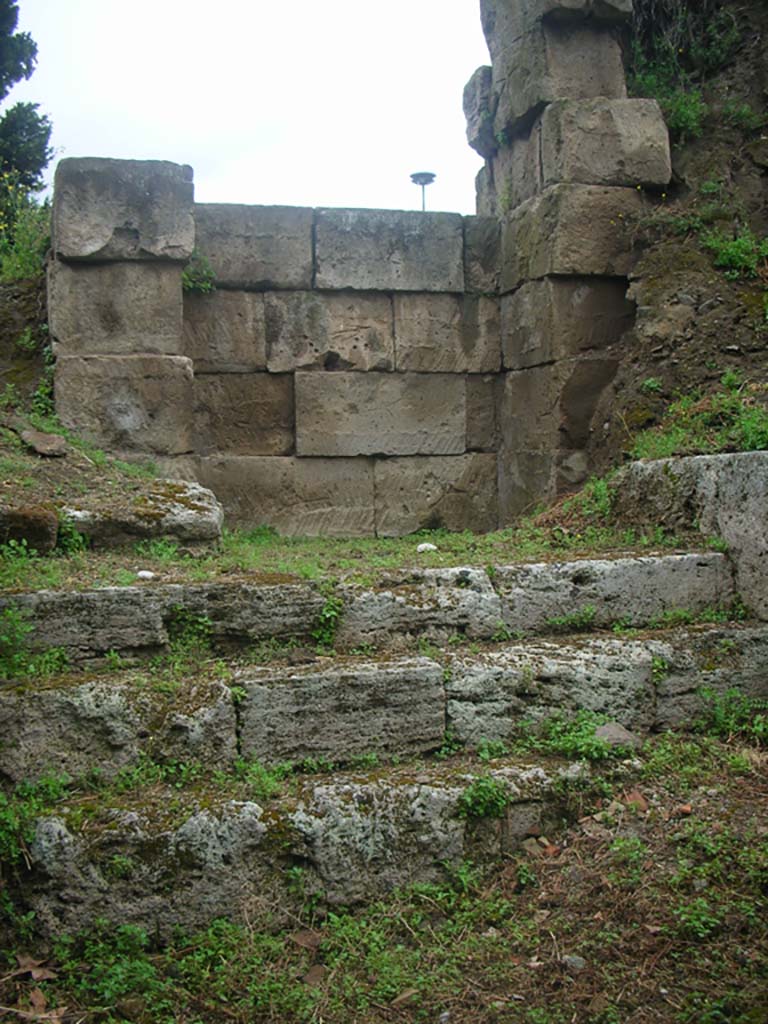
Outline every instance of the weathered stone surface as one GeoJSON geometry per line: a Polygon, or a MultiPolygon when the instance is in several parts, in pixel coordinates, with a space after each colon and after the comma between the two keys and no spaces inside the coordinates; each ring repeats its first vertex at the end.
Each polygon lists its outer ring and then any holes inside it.
{"type": "Polygon", "coordinates": [[[499,445],[498,407],[503,387],[503,379],[498,375],[469,375],[466,379],[467,431],[467,450],[474,451],[495,452],[499,445]]]}
{"type": "Polygon", "coordinates": [[[159,479],[145,486],[140,492],[126,495],[123,499],[112,499],[109,503],[85,508],[73,506],[63,508],[62,513],[78,532],[87,537],[90,546],[98,548],[124,545],[140,539],[167,538],[189,545],[217,542],[221,537],[224,514],[223,509],[212,492],[194,482],[168,479],[159,479]]]}
{"type": "Polygon", "coordinates": [[[63,424],[103,448],[175,454],[192,450],[192,394],[193,374],[191,360],[183,357],[134,355],[130,356],[64,356],[57,359],[55,373],[56,410],[63,424]]]}
{"type": "Polygon", "coordinates": [[[626,98],[626,88],[621,49],[618,39],[610,28],[584,24],[562,25],[550,23],[538,25],[520,37],[510,37],[493,63],[494,92],[498,97],[494,125],[494,133],[509,132],[522,122],[530,120],[548,103],[559,99],[626,98]]]}
{"type": "Polygon", "coordinates": [[[440,747],[445,730],[442,666],[425,658],[393,660],[382,664],[346,662],[338,666],[248,669],[235,673],[235,684],[247,691],[240,713],[240,742],[243,756],[264,761],[299,760],[309,757],[323,757],[341,761],[365,753],[419,753],[440,747]]]}
{"type": "Polygon", "coordinates": [[[372,210],[323,209],[316,212],[316,284],[317,288],[392,291],[403,290],[411,291],[462,292],[464,287],[462,218],[459,214],[372,210]]]}
{"type": "Polygon", "coordinates": [[[208,259],[215,274],[217,286],[226,289],[263,290],[273,288],[287,288],[306,289],[312,287],[313,258],[312,253],[313,209],[307,208],[276,206],[251,206],[231,204],[195,204],[196,249],[208,259]]]}
{"type": "Polygon", "coordinates": [[[465,451],[466,415],[465,384],[461,376],[450,374],[360,374],[343,372],[328,374],[298,372],[295,376],[296,394],[296,432],[297,454],[301,456],[347,456],[360,455],[459,454],[465,451]]]}
{"type": "Polygon", "coordinates": [[[721,537],[727,544],[729,553],[735,564],[736,588],[744,603],[762,619],[768,618],[768,574],[766,568],[768,551],[768,452],[751,452],[669,459],[634,463],[623,469],[615,484],[618,514],[630,521],[666,526],[671,529],[697,527],[704,535],[721,537]]]}
{"type": "Polygon", "coordinates": [[[494,216],[469,216],[464,218],[464,268],[465,290],[468,295],[476,293],[492,295],[498,291],[499,279],[501,228],[498,218],[494,216]]]}
{"type": "Polygon", "coordinates": [[[294,410],[293,377],[289,374],[250,373],[246,374],[196,374],[194,382],[195,408],[195,450],[202,455],[223,452],[233,455],[291,455],[294,448],[294,410]]]}
{"type": "Polygon", "coordinates": [[[627,282],[625,278],[611,279],[546,278],[522,285],[517,291],[503,297],[501,306],[503,355],[505,368],[520,369],[538,366],[591,350],[600,350],[617,341],[632,325],[634,318],[634,304],[626,298],[627,282]]]}
{"type": "Polygon", "coordinates": [[[56,253],[67,260],[134,260],[139,259],[184,261],[191,255],[195,237],[193,217],[193,175],[190,167],[163,161],[144,161],[91,158],[69,159],[59,161],[55,175],[53,215],[53,246],[56,253]]]}
{"type": "Polygon", "coordinates": [[[374,468],[376,499],[376,532],[378,536],[402,536],[421,529],[442,527],[454,531],[469,529],[478,532],[487,532],[497,528],[496,459],[494,454],[474,453],[456,456],[439,456],[394,458],[377,461],[374,468]]]}
{"type": "Polygon", "coordinates": [[[220,682],[188,684],[170,694],[116,679],[69,684],[49,689],[0,690],[0,727],[6,739],[0,747],[0,776],[11,782],[36,779],[48,773],[67,774],[76,779],[97,767],[105,778],[138,761],[141,755],[155,754],[168,759],[198,759],[213,768],[231,765],[237,756],[235,712],[230,690],[220,682]]]}
{"type": "Polygon", "coordinates": [[[273,637],[308,638],[326,599],[310,584],[274,581],[268,578],[257,584],[157,584],[129,587],[112,587],[80,592],[41,591],[33,593],[0,596],[0,608],[19,607],[34,629],[27,639],[30,649],[38,651],[53,647],[63,647],[73,661],[93,659],[111,650],[122,654],[155,653],[164,649],[169,640],[169,630],[181,609],[210,620],[212,637],[236,643],[245,643],[273,637]]]}
{"type": "Polygon", "coordinates": [[[64,437],[60,434],[49,433],[33,429],[21,430],[20,436],[22,441],[36,454],[48,458],[63,458],[72,450],[70,445],[64,437]]]}
{"type": "Polygon", "coordinates": [[[734,597],[732,572],[727,559],[722,554],[711,553],[586,560],[564,563],[545,563],[499,567],[494,575],[494,585],[501,599],[503,620],[510,631],[543,632],[558,628],[556,621],[588,612],[590,624],[599,627],[622,621],[634,626],[646,625],[662,617],[664,613],[684,609],[695,615],[706,609],[728,609],[734,597]]]}
{"type": "Polygon", "coordinates": [[[292,371],[299,369],[358,370],[392,370],[394,366],[393,316],[391,298],[380,294],[292,292],[288,293],[271,293],[266,296],[266,309],[268,368],[271,372],[292,371]]]}
{"type": "Polygon", "coordinates": [[[465,86],[463,93],[463,109],[467,123],[466,134],[469,145],[485,158],[492,156],[497,147],[494,131],[495,98],[492,87],[492,67],[482,66],[475,71],[465,86]]]}
{"type": "Polygon", "coordinates": [[[541,146],[542,182],[544,187],[563,182],[618,186],[667,185],[672,175],[668,131],[658,103],[648,99],[599,99],[589,100],[564,100],[549,104],[542,116],[541,146]]]}
{"type": "Polygon", "coordinates": [[[498,299],[481,296],[463,296],[431,294],[395,294],[394,299],[394,310],[396,369],[402,371],[463,373],[481,373],[498,371],[500,367],[500,317],[498,299]]]}
{"type": "Polygon", "coordinates": [[[372,463],[367,459],[309,459],[232,456],[200,458],[198,465],[198,479],[215,492],[224,505],[228,522],[250,525],[271,525],[283,535],[374,536],[374,499],[372,463]]]}
{"type": "Polygon", "coordinates": [[[449,634],[458,633],[474,638],[489,637],[498,629],[501,621],[501,604],[486,572],[475,568],[408,570],[402,573],[385,575],[374,589],[344,588],[344,609],[337,635],[338,642],[351,646],[369,642],[381,642],[385,636],[389,642],[404,642],[408,636],[423,635],[436,639],[446,639],[449,634]]]}
{"type": "Polygon", "coordinates": [[[538,507],[554,498],[556,494],[556,458],[551,453],[513,448],[501,445],[498,456],[499,506],[499,524],[501,528],[513,524],[521,515],[530,513],[538,507]]]}
{"type": "Polygon", "coordinates": [[[631,222],[643,209],[644,199],[636,189],[580,185],[557,185],[523,204],[510,215],[502,230],[503,263],[501,277],[502,292],[511,291],[524,281],[550,275],[576,275],[627,276],[631,262],[631,222]]]}
{"type": "Polygon", "coordinates": [[[541,150],[541,120],[537,119],[532,122],[524,122],[512,129],[507,130],[502,137],[506,139],[506,144],[500,148],[490,162],[493,189],[496,195],[495,204],[497,216],[505,216],[521,204],[542,191],[541,150]]]}
{"type": "Polygon", "coordinates": [[[193,360],[196,373],[233,373],[258,371],[266,369],[266,346],[264,296],[254,293],[217,290],[208,294],[184,294],[183,312],[184,318],[183,334],[184,354],[193,360]]]}
{"type": "Polygon", "coordinates": [[[55,508],[36,505],[0,505],[0,544],[7,544],[11,542],[21,545],[26,545],[27,549],[42,555],[52,551],[57,541],[59,521],[57,512],[55,508]]]}
{"type": "Polygon", "coordinates": [[[50,331],[55,353],[63,355],[95,354],[129,355],[143,353],[182,355],[182,303],[181,270],[179,266],[132,262],[97,264],[67,264],[59,260],[50,263],[48,279],[48,300],[50,331]]]}
{"type": "Polygon", "coordinates": [[[628,20],[632,13],[632,0],[481,0],[481,20],[484,33],[494,62],[499,58],[503,58],[505,47],[544,20],[571,25],[589,19],[590,24],[600,23],[619,24],[628,20]]]}

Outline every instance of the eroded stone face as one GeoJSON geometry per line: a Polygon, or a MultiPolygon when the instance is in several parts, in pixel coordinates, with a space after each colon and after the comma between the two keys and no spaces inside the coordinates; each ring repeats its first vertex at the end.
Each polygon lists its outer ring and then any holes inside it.
{"type": "Polygon", "coordinates": [[[209,294],[184,294],[184,354],[193,360],[196,374],[253,372],[266,369],[266,345],[264,296],[246,292],[217,290],[209,294]]]}
{"type": "Polygon", "coordinates": [[[493,129],[495,108],[495,100],[492,89],[492,67],[482,66],[475,71],[465,86],[463,94],[463,108],[467,124],[466,134],[469,145],[485,158],[492,156],[497,147],[493,129]]]}
{"type": "Polygon", "coordinates": [[[195,404],[195,450],[201,454],[225,452],[235,455],[291,455],[294,448],[294,410],[293,377],[289,374],[251,373],[247,374],[196,374],[194,382],[195,404]]]}
{"type": "Polygon", "coordinates": [[[193,177],[191,168],[164,161],[143,161],[90,158],[62,159],[56,169],[53,217],[53,249],[61,257],[68,260],[161,260],[184,261],[191,256],[195,238],[193,215],[193,177]]]}
{"type": "Polygon", "coordinates": [[[426,295],[396,294],[394,298],[396,369],[403,371],[464,373],[481,373],[498,371],[500,364],[500,329],[498,300],[482,296],[426,295]]]}
{"type": "Polygon", "coordinates": [[[619,24],[628,20],[632,13],[632,0],[481,0],[481,21],[488,45],[494,62],[503,55],[505,46],[531,30],[544,20],[574,25],[588,18],[592,24],[619,24]]]}

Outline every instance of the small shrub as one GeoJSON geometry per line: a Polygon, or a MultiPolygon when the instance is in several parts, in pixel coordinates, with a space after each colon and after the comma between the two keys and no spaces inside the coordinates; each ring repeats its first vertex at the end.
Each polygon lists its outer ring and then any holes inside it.
{"type": "Polygon", "coordinates": [[[332,592],[327,592],[325,603],[319,614],[314,628],[311,632],[311,636],[316,642],[319,648],[323,650],[332,650],[334,643],[335,637],[344,603],[339,596],[332,592]]]}
{"type": "Polygon", "coordinates": [[[597,761],[626,756],[626,750],[621,747],[614,747],[594,735],[596,727],[604,723],[604,717],[582,709],[574,716],[569,718],[563,715],[556,715],[537,724],[533,723],[529,724],[529,732],[520,743],[533,750],[591,761],[597,761]]]}
{"type": "Polygon", "coordinates": [[[642,382],[640,386],[641,391],[646,394],[657,394],[663,390],[663,383],[659,378],[653,377],[649,377],[642,382]]]}
{"type": "Polygon", "coordinates": [[[747,697],[734,689],[730,689],[724,695],[719,695],[710,690],[701,691],[705,702],[705,708],[701,716],[694,724],[695,731],[719,738],[728,742],[738,739],[760,746],[768,747],[768,700],[747,697]]]}
{"type": "Polygon", "coordinates": [[[575,612],[565,616],[547,619],[547,625],[552,631],[560,633],[589,631],[595,628],[595,622],[597,611],[595,606],[587,605],[575,612]]]}
{"type": "Polygon", "coordinates": [[[182,273],[182,289],[188,293],[209,294],[215,290],[215,274],[208,259],[195,249],[182,273]]]}
{"type": "Polygon", "coordinates": [[[760,239],[747,227],[743,227],[736,235],[728,235],[718,230],[711,230],[701,236],[701,244],[712,253],[715,266],[723,270],[726,278],[730,280],[737,280],[741,278],[755,278],[759,275],[768,272],[768,237],[760,239]]]}
{"type": "Polygon", "coordinates": [[[4,172],[0,177],[0,281],[6,283],[43,276],[45,255],[50,243],[50,208],[48,202],[38,203],[31,192],[20,184],[17,172],[4,172]]]}
{"type": "Polygon", "coordinates": [[[459,798],[458,813],[461,818],[498,818],[503,817],[510,802],[509,792],[505,784],[489,775],[477,777],[464,791],[459,798]]]}

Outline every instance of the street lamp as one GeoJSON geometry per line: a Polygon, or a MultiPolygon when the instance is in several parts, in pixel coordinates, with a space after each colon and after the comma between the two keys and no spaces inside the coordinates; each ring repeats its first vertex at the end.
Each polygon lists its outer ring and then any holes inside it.
{"type": "Polygon", "coordinates": [[[422,192],[422,212],[426,211],[425,198],[425,188],[435,180],[436,175],[431,172],[415,172],[410,176],[413,183],[421,186],[422,192]]]}

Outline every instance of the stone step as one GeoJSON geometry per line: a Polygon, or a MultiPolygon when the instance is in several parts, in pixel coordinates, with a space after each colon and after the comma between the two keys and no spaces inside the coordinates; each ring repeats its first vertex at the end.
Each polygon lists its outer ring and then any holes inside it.
{"type": "Polygon", "coordinates": [[[364,587],[342,580],[335,585],[295,581],[281,577],[243,577],[236,581],[195,584],[159,584],[74,591],[46,591],[1,595],[0,610],[14,606],[23,612],[33,629],[27,641],[34,651],[61,646],[74,662],[87,662],[113,651],[123,655],[154,654],[166,649],[181,614],[207,619],[213,640],[223,644],[247,644],[274,638],[310,639],[329,603],[329,593],[338,601],[335,645],[347,650],[367,644],[383,648],[405,649],[419,636],[441,643],[456,635],[474,639],[559,632],[579,622],[601,628],[619,622],[636,627],[650,625],[670,612],[683,611],[695,616],[708,609],[728,609],[736,597],[730,560],[722,553],[706,552],[637,556],[478,568],[415,569],[383,575],[375,586],[364,587]]]}
{"type": "Polygon", "coordinates": [[[77,672],[51,683],[29,683],[0,689],[0,778],[13,782],[61,771],[78,778],[97,768],[105,779],[147,757],[203,763],[209,768],[229,769],[238,757],[270,763],[322,758],[343,763],[367,754],[409,756],[437,750],[446,733],[471,746],[485,740],[510,740],[527,721],[586,709],[606,716],[639,733],[689,723],[702,708],[702,689],[722,693],[733,687],[748,695],[768,697],[768,624],[729,624],[662,630],[627,638],[609,634],[445,649],[434,657],[360,656],[320,657],[306,664],[253,666],[212,662],[201,667],[199,678],[152,676],[134,670],[95,676],[77,672]]]}

